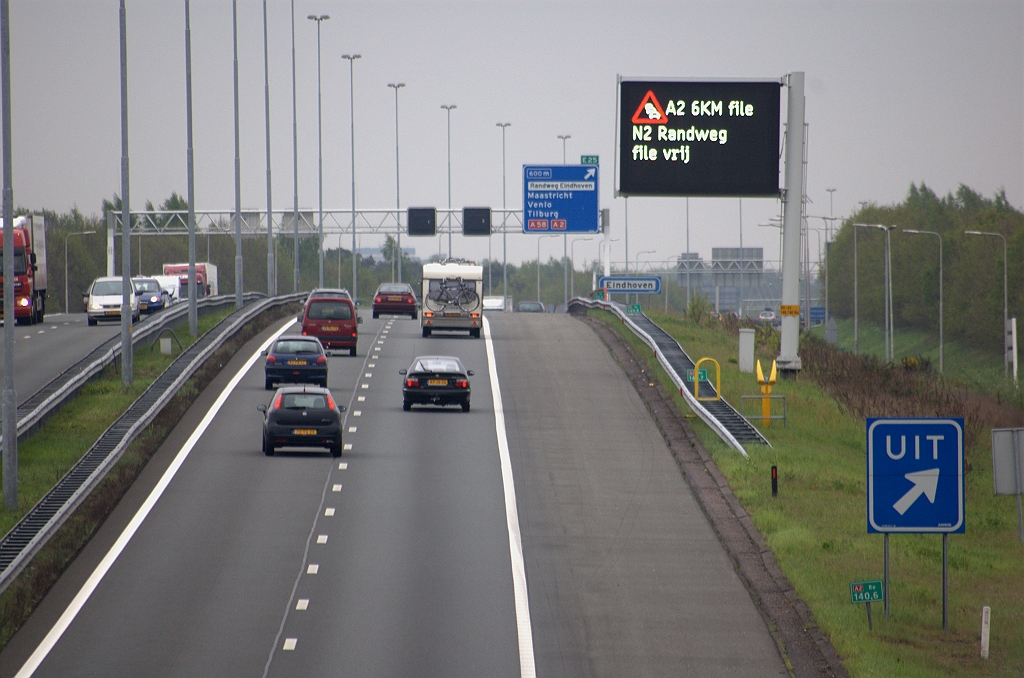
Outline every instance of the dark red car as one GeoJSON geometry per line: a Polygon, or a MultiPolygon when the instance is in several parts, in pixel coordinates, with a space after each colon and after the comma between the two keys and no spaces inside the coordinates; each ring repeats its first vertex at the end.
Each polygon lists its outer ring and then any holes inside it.
{"type": "Polygon", "coordinates": [[[326,349],[348,349],[351,356],[356,356],[358,336],[358,323],[362,323],[362,318],[357,315],[355,305],[351,299],[335,296],[318,296],[314,294],[307,299],[301,318],[302,326],[302,335],[317,337],[326,349]]]}
{"type": "Polygon", "coordinates": [[[381,314],[408,315],[414,320],[418,318],[417,300],[412,286],[404,283],[385,283],[380,285],[374,296],[372,307],[372,317],[376,320],[381,314]]]}

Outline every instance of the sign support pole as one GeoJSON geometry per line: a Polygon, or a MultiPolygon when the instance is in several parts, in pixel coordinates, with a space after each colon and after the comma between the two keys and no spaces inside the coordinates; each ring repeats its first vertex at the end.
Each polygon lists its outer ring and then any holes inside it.
{"type": "Polygon", "coordinates": [[[942,607],[943,627],[944,633],[948,634],[949,630],[948,615],[948,533],[943,533],[942,538],[942,548],[943,552],[942,559],[942,592],[943,600],[942,607]]]}
{"type": "Polygon", "coordinates": [[[1020,543],[1024,543],[1024,514],[1022,514],[1022,503],[1021,494],[1023,489],[1020,484],[1021,479],[1020,440],[1021,431],[1017,430],[1013,432],[1014,446],[1013,444],[1014,457],[1014,478],[1016,494],[1016,500],[1018,519],[1018,535],[1020,543]]]}
{"type": "Polygon", "coordinates": [[[890,598],[889,563],[889,533],[884,533],[884,594],[884,608],[885,618],[888,623],[890,617],[890,598]]]}
{"type": "MultiPolygon", "coordinates": [[[[788,75],[787,125],[785,157],[785,181],[783,227],[783,278],[782,305],[800,305],[799,281],[801,224],[803,181],[803,138],[805,102],[804,97],[804,72],[793,72],[788,75]]],[[[799,332],[799,316],[782,315],[780,353],[777,362],[779,369],[784,372],[795,372],[801,369],[802,363],[798,354],[799,332]]]]}

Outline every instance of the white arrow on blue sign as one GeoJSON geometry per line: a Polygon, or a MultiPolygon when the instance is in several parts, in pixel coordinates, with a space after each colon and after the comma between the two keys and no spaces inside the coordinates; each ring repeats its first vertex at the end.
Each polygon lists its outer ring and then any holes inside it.
{"type": "Polygon", "coordinates": [[[867,423],[867,504],[868,532],[887,533],[961,533],[965,532],[963,468],[963,418],[868,418],[867,423]]]}

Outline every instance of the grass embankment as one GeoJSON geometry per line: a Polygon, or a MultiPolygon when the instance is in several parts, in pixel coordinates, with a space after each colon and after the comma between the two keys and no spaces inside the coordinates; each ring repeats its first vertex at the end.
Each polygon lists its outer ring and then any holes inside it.
{"type": "MultiPolygon", "coordinates": [[[[920,415],[923,407],[964,407],[969,411],[945,411],[944,416],[965,416],[976,421],[967,451],[966,534],[949,536],[950,590],[950,633],[943,634],[941,611],[941,535],[894,535],[890,537],[891,620],[886,623],[880,603],[873,606],[874,631],[868,631],[864,606],[849,603],[849,582],[883,578],[883,537],[866,532],[865,420],[848,404],[842,405],[804,373],[798,379],[778,381],[772,394],[786,395],[788,419],[784,428],[778,421],[764,431],[773,447],[750,446],[747,460],[728,447],[698,419],[689,420],[773,551],[777,560],[854,677],[1021,676],[1024,661],[1024,546],[1017,541],[1015,503],[1011,497],[993,497],[988,418],[1000,407],[989,408],[975,398],[932,399],[902,415],[920,415]],[[987,661],[979,656],[981,607],[992,606],[991,655],[987,661]],[[771,498],[770,466],[779,468],[779,497],[771,498]]],[[[738,372],[736,335],[651,311],[648,316],[677,339],[692,358],[713,357],[722,367],[722,395],[738,407],[741,395],[759,394],[754,376],[738,372]]],[[[648,348],[609,313],[590,312],[619,330],[673,394],[682,413],[690,412],[648,348]]],[[[756,352],[765,368],[777,354],[777,334],[759,333],[756,352]]],[[[892,395],[878,416],[899,416],[906,403],[892,395]]]]}
{"type": "MultiPolygon", "coordinates": [[[[244,327],[209,358],[185,384],[157,418],[129,447],[107,476],[22,573],[0,597],[0,645],[2,649],[65,569],[110,513],[163,441],[198,395],[242,345],[273,322],[296,313],[297,304],[289,304],[263,313],[244,327]]],[[[82,387],[78,394],[28,438],[19,444],[19,507],[15,512],[0,506],[0,533],[6,534],[74,465],[180,353],[175,344],[175,355],[166,356],[146,345],[134,348],[134,383],[126,390],[122,384],[120,371],[113,364],[82,387]]],[[[199,336],[203,335],[234,310],[199,316],[199,336]]],[[[195,342],[186,329],[175,331],[185,349],[195,342]]]]}

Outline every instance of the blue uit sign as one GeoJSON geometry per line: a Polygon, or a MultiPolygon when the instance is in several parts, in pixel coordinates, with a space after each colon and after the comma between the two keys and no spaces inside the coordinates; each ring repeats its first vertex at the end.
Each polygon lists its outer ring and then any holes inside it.
{"type": "Polygon", "coordinates": [[[867,431],[867,521],[869,533],[961,533],[965,531],[964,508],[964,493],[963,418],[869,418],[866,423],[867,431]]]}
{"type": "Polygon", "coordinates": [[[596,233],[600,232],[599,213],[598,170],[597,165],[571,165],[535,166],[523,165],[523,233],[596,233]]]}

